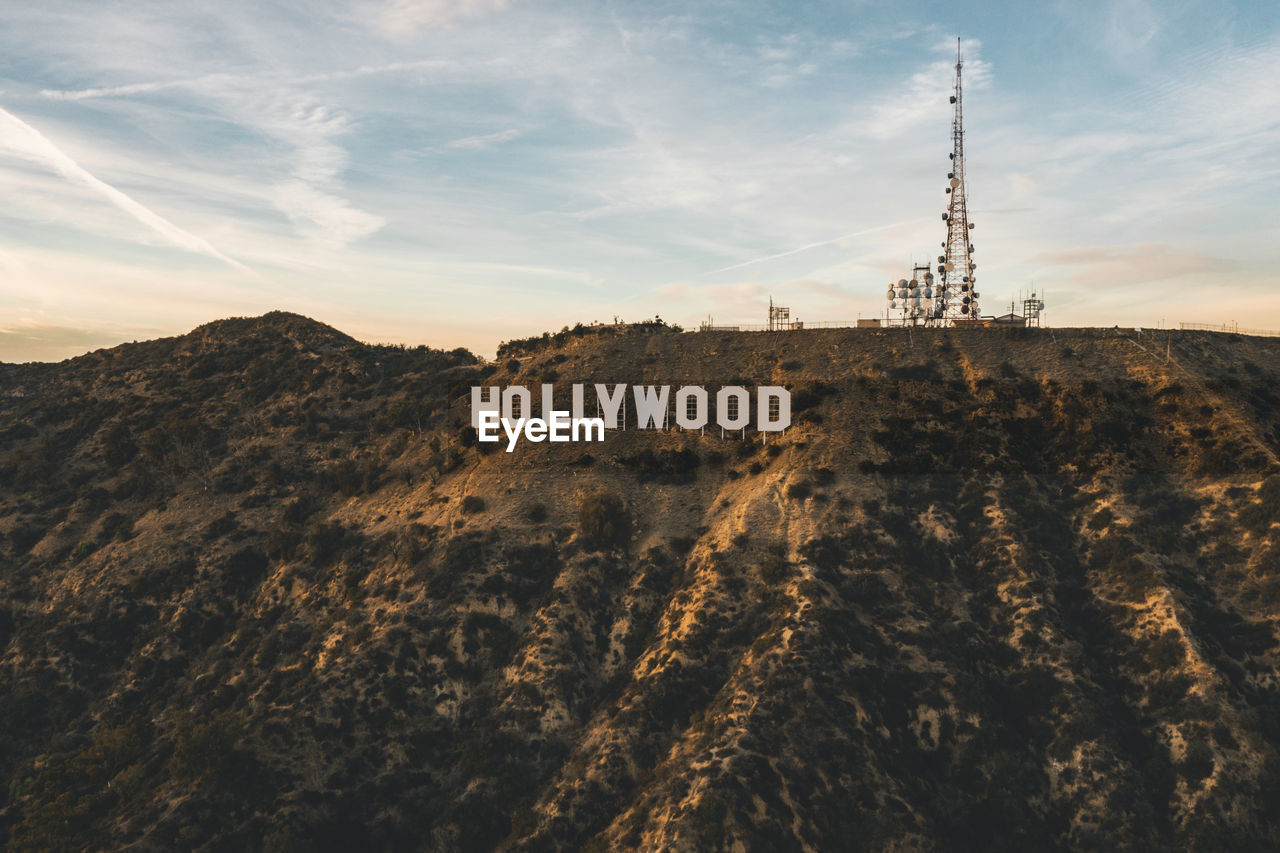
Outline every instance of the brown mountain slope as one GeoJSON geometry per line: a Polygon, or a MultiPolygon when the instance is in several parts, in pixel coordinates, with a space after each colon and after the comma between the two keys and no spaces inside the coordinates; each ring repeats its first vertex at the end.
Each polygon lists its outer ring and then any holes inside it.
{"type": "Polygon", "coordinates": [[[591,327],[506,345],[497,364],[479,364],[468,353],[366,346],[299,316],[275,314],[207,325],[181,338],[124,346],[54,365],[5,366],[0,373],[0,645],[0,772],[4,773],[3,828],[9,848],[174,850],[531,849],[1272,849],[1280,840],[1270,805],[1280,796],[1278,650],[1279,342],[1190,332],[1140,341],[1108,331],[811,331],[769,335],[591,327]],[[470,385],[546,381],[790,385],[797,423],[776,441],[627,429],[598,444],[478,450],[454,400],[470,385]]]}

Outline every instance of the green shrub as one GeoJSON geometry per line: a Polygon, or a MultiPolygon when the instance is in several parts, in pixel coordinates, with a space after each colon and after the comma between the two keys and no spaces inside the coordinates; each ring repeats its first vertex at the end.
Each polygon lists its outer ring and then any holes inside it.
{"type": "Polygon", "coordinates": [[[785,546],[779,543],[769,548],[762,559],[760,567],[762,580],[767,584],[774,584],[784,581],[791,574],[792,566],[787,559],[785,546]]]}
{"type": "Polygon", "coordinates": [[[807,498],[812,494],[812,488],[808,482],[802,481],[792,483],[787,487],[786,494],[790,498],[802,501],[807,498]]]}
{"type": "Polygon", "coordinates": [[[1265,480],[1257,491],[1257,502],[1242,509],[1239,514],[1240,523],[1248,530],[1258,535],[1266,530],[1274,523],[1280,520],[1280,475],[1272,475],[1265,480]]]}
{"type": "Polygon", "coordinates": [[[138,446],[134,443],[129,428],[121,423],[115,423],[104,431],[102,437],[102,445],[104,458],[111,466],[118,467],[130,462],[138,452],[138,446]]]}
{"type": "Polygon", "coordinates": [[[635,472],[638,480],[642,482],[651,481],[670,484],[686,484],[694,482],[697,478],[697,470],[700,466],[701,460],[697,453],[690,449],[683,448],[674,451],[668,450],[654,451],[646,449],[637,454],[618,458],[619,463],[635,472]]]}
{"type": "Polygon", "coordinates": [[[208,524],[203,532],[204,540],[209,541],[228,535],[238,529],[239,525],[238,520],[233,512],[228,512],[208,524]]]}
{"type": "Polygon", "coordinates": [[[1147,686],[1147,695],[1151,709],[1161,710],[1171,708],[1183,700],[1193,683],[1193,679],[1184,675],[1161,676],[1147,686]]]}
{"type": "Polygon", "coordinates": [[[1213,750],[1207,742],[1198,740],[1188,744],[1184,760],[1177,765],[1178,771],[1192,787],[1198,786],[1200,782],[1212,775],[1215,765],[1213,750]]]}
{"type": "Polygon", "coordinates": [[[1114,514],[1110,507],[1102,507],[1092,516],[1087,525],[1089,529],[1095,531],[1100,530],[1108,526],[1114,518],[1114,514]]]}
{"type": "Polygon", "coordinates": [[[243,726],[238,716],[230,712],[218,712],[203,720],[194,714],[183,713],[175,721],[173,731],[174,748],[169,767],[177,778],[189,781],[228,781],[235,764],[237,744],[242,736],[243,726]]]}
{"type": "Polygon", "coordinates": [[[1167,670],[1182,663],[1185,657],[1185,651],[1181,637],[1177,631],[1171,629],[1166,631],[1158,638],[1151,642],[1146,651],[1146,663],[1152,668],[1159,670],[1167,670]]]}
{"type": "Polygon", "coordinates": [[[246,547],[232,554],[227,560],[225,567],[225,579],[228,586],[237,590],[244,590],[260,582],[266,574],[268,566],[268,558],[261,550],[251,547],[246,547]]]}
{"type": "Polygon", "coordinates": [[[311,558],[317,565],[326,565],[334,560],[340,554],[345,536],[345,531],[341,524],[334,523],[321,523],[313,526],[308,530],[304,538],[311,558]]]}
{"type": "Polygon", "coordinates": [[[125,541],[133,536],[133,520],[123,513],[115,512],[106,516],[101,523],[99,541],[108,542],[114,539],[125,541]]]}
{"type": "Polygon", "coordinates": [[[623,501],[615,495],[601,491],[585,495],[580,501],[578,515],[580,533],[585,544],[598,550],[603,550],[618,547],[624,547],[629,543],[631,536],[631,520],[630,515],[623,501]]]}

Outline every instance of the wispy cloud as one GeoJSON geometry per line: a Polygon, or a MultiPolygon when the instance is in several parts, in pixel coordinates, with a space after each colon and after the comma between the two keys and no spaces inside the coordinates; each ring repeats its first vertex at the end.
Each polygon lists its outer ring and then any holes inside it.
{"type": "Polygon", "coordinates": [[[710,275],[739,269],[749,266],[795,255],[818,248],[835,244],[840,244],[852,239],[886,231],[898,228],[902,226],[927,221],[929,217],[919,217],[908,221],[883,225],[848,233],[837,237],[811,243],[778,253],[753,259],[711,271],[703,275],[710,275]]]}
{"type": "MultiPolygon", "coordinates": [[[[900,86],[878,98],[871,108],[871,119],[863,127],[865,133],[879,139],[898,138],[909,131],[938,118],[941,110],[945,110],[954,85],[956,42],[949,40],[935,45],[934,51],[947,57],[931,62],[924,68],[914,73],[900,86]]],[[[966,91],[983,89],[988,85],[992,72],[992,66],[980,57],[981,42],[971,39],[963,41],[961,45],[964,57],[963,82],[966,91]]]]}
{"type": "Polygon", "coordinates": [[[310,240],[327,246],[340,247],[373,233],[385,224],[385,218],[358,208],[339,195],[342,173],[348,163],[348,152],[336,141],[350,129],[350,119],[343,113],[314,102],[309,96],[283,90],[258,98],[230,98],[228,109],[245,125],[290,145],[295,153],[290,179],[279,183],[273,196],[277,206],[310,240]]]}
{"type": "Polygon", "coordinates": [[[1122,289],[1131,289],[1134,285],[1168,280],[1191,274],[1217,271],[1224,275],[1235,266],[1234,262],[1199,252],[1186,251],[1167,244],[1155,243],[1143,243],[1123,246],[1093,246],[1046,252],[1037,256],[1034,261],[1054,267],[1088,267],[1067,277],[1071,282],[1104,281],[1122,289]]]}
{"type": "Polygon", "coordinates": [[[384,4],[377,14],[377,20],[384,29],[394,34],[411,33],[425,28],[441,26],[503,10],[511,5],[511,0],[391,0],[384,4]]]}
{"type": "Polygon", "coordinates": [[[477,150],[487,148],[517,139],[524,134],[523,130],[512,128],[487,134],[475,135],[456,139],[446,143],[445,148],[477,150]]]}
{"type": "MultiPolygon", "coordinates": [[[[352,68],[312,73],[231,74],[221,73],[182,78],[135,83],[116,86],[78,89],[42,89],[39,94],[46,99],[61,101],[75,101],[124,97],[157,93],[178,89],[204,90],[214,94],[233,88],[261,90],[263,85],[300,87],[375,76],[432,71],[450,71],[459,69],[459,63],[449,59],[423,59],[411,61],[364,65],[352,68]]],[[[478,68],[488,64],[501,65],[500,58],[477,63],[478,68]]]]}
{"type": "Polygon", "coordinates": [[[1136,57],[1142,56],[1160,29],[1160,21],[1155,9],[1145,0],[1111,0],[1108,7],[1101,42],[1114,59],[1126,63],[1132,63],[1136,57]]]}

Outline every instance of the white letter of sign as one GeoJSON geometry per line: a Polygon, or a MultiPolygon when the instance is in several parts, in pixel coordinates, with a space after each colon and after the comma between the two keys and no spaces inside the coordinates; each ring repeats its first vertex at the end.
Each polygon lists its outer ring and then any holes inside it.
{"type": "Polygon", "coordinates": [[[478,430],[480,426],[480,416],[482,411],[492,411],[497,412],[499,408],[499,388],[495,386],[487,387],[471,386],[471,425],[478,430]],[[488,400],[482,400],[482,393],[486,389],[488,393],[488,400]]]}
{"type": "Polygon", "coordinates": [[[763,386],[758,388],[757,427],[760,431],[784,431],[791,423],[790,394],[786,388],[779,386],[763,386]],[[770,418],[771,400],[777,400],[777,418],[770,418]]]}

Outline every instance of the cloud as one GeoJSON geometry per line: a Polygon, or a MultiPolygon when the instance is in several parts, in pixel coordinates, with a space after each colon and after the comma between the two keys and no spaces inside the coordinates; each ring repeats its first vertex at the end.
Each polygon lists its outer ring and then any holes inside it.
{"type": "MultiPolygon", "coordinates": [[[[955,42],[948,40],[935,48],[935,52],[946,53],[947,58],[933,62],[909,77],[905,84],[881,98],[870,107],[871,119],[864,126],[865,133],[873,138],[884,139],[897,138],[920,124],[937,120],[940,108],[946,109],[946,100],[953,92],[955,76],[955,42]]],[[[967,39],[961,45],[964,59],[963,70],[963,84],[966,91],[985,88],[991,79],[992,66],[978,57],[982,42],[967,39]]]]}
{"type": "Polygon", "coordinates": [[[1115,60],[1126,62],[1131,61],[1135,55],[1143,53],[1160,29],[1160,22],[1154,10],[1145,0],[1113,0],[1109,7],[1102,35],[1102,44],[1115,60]]]}
{"type": "Polygon", "coordinates": [[[445,148],[458,149],[479,150],[511,141],[523,135],[524,131],[512,128],[492,133],[467,137],[454,140],[446,144],[445,148]]]}
{"type": "Polygon", "coordinates": [[[99,179],[82,167],[36,129],[4,109],[0,109],[0,145],[10,153],[41,164],[54,170],[70,181],[83,185],[133,217],[172,245],[217,259],[245,273],[257,275],[245,265],[226,256],[203,238],[185,231],[124,193],[99,179]]]}
{"type": "Polygon", "coordinates": [[[424,29],[451,24],[460,20],[477,17],[504,10],[510,5],[511,0],[391,0],[382,7],[377,18],[384,31],[394,35],[409,34],[424,29]]]}
{"type": "Polygon", "coordinates": [[[385,223],[385,219],[353,207],[340,197],[323,192],[303,180],[285,182],[278,186],[274,195],[277,207],[288,215],[295,224],[316,243],[332,248],[341,248],[380,229],[385,223]]]}
{"type": "Polygon", "coordinates": [[[118,341],[119,330],[103,331],[25,320],[14,326],[0,328],[0,345],[6,348],[19,347],[26,349],[63,348],[84,349],[111,344],[118,341]]]}
{"type": "Polygon", "coordinates": [[[296,152],[290,179],[278,183],[272,197],[277,207],[288,216],[300,232],[317,244],[339,248],[375,232],[385,224],[385,218],[357,208],[338,195],[340,176],[349,161],[347,151],[334,140],[348,131],[351,123],[346,114],[315,102],[308,96],[284,90],[270,93],[260,98],[233,99],[228,108],[244,125],[290,145],[296,152]]]}
{"type": "Polygon", "coordinates": [[[1126,288],[1131,285],[1158,282],[1187,275],[1212,271],[1226,272],[1234,266],[1231,261],[1199,252],[1187,251],[1162,243],[1139,243],[1123,246],[1092,246],[1043,252],[1034,257],[1032,261],[1055,267],[1088,267],[1062,280],[1083,284],[1102,282],[1117,288],[1126,288]]]}

